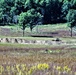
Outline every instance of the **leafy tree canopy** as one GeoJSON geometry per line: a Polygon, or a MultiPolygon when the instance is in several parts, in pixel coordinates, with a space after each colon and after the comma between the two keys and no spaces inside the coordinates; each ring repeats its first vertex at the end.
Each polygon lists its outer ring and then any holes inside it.
{"type": "Polygon", "coordinates": [[[38,13],[40,13],[43,17],[41,21],[43,24],[58,23],[62,23],[60,22],[64,23],[62,22],[67,22],[67,20],[66,15],[67,15],[69,10],[71,9],[75,9],[76,11],[76,0],[0,0],[0,22],[4,24],[4,22],[8,23],[10,23],[8,22],[13,23],[14,19],[13,17],[19,15],[23,12],[24,13],[29,12],[34,10],[31,9],[33,9],[38,13]],[[4,17],[6,14],[8,17],[5,22],[4,19],[5,21],[4,17]]]}

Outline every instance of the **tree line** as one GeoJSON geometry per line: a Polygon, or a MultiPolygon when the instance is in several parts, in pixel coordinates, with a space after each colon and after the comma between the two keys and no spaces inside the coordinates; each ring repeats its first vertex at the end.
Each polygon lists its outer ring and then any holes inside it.
{"type": "Polygon", "coordinates": [[[6,24],[10,25],[12,23],[16,24],[20,24],[22,26],[23,32],[27,26],[29,26],[32,32],[33,27],[39,24],[39,25],[42,24],[51,24],[60,23],[64,23],[68,22],[71,28],[76,25],[76,0],[0,0],[0,24],[2,25],[6,25],[6,24]]]}

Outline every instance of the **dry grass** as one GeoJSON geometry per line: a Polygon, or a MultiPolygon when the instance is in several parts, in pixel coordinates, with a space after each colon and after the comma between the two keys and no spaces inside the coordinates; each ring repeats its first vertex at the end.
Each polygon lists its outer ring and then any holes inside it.
{"type": "MultiPolygon", "coordinates": [[[[39,25],[35,27],[34,27],[32,32],[31,33],[30,28],[27,27],[25,31],[25,36],[32,36],[30,35],[37,36],[42,36],[55,37],[70,37],[70,29],[67,25],[69,24],[65,23],[67,24],[61,24],[49,25],[51,24],[47,25],[39,25]]],[[[6,36],[9,37],[7,36],[12,37],[10,36],[15,37],[21,37],[22,36],[22,32],[21,28],[17,25],[13,26],[1,26],[0,29],[0,36],[2,37],[6,36]]],[[[73,34],[74,37],[76,35],[75,31],[73,34]]]]}
{"type": "MultiPolygon", "coordinates": [[[[46,48],[50,51],[53,51],[51,52],[46,51],[46,50],[45,46],[44,48],[38,48],[38,51],[37,48],[31,48],[27,50],[26,48],[20,50],[20,47],[15,49],[14,46],[12,49],[12,46],[10,47],[11,49],[10,51],[8,46],[7,49],[5,46],[2,48],[7,50],[5,50],[1,51],[1,50],[1,46],[0,45],[0,49],[1,53],[0,51],[0,65],[2,65],[4,69],[4,70],[1,75],[20,75],[18,74],[22,75],[26,75],[22,70],[21,68],[20,68],[22,64],[26,64],[26,65],[28,69],[29,72],[31,68],[31,67],[36,66],[39,64],[47,63],[49,65],[49,69],[41,70],[36,69],[36,72],[34,69],[33,71],[30,75],[75,75],[76,69],[76,48],[72,48],[72,45],[70,49],[70,46],[64,46],[66,47],[65,49],[63,45],[63,47],[57,47],[59,46],[55,47],[49,47],[48,49],[48,47],[46,48]],[[65,68],[63,67],[67,66],[71,69],[68,73],[64,73],[64,71],[61,71],[61,73],[62,74],[58,74],[60,73],[60,71],[56,70],[57,66],[62,67],[60,68],[65,68]],[[11,67],[9,72],[6,68],[7,66],[11,66],[10,67],[14,66],[15,71],[12,73],[11,67]],[[16,66],[17,65],[19,64],[20,65],[19,68],[23,74],[19,74],[21,73],[17,71],[16,66]],[[58,51],[60,52],[57,52],[58,51]]],[[[30,74],[26,74],[28,75],[30,74]]]]}
{"type": "MultiPolygon", "coordinates": [[[[60,45],[56,46],[54,45],[50,46],[49,44],[49,46],[41,45],[36,45],[32,44],[32,45],[14,44],[12,44],[8,43],[10,44],[4,43],[5,44],[0,43],[0,75],[72,75],[76,75],[76,45],[60,45]],[[49,65],[49,68],[45,69],[46,65],[45,66],[44,68],[43,66],[43,70],[41,70],[42,66],[45,63],[49,65]],[[27,72],[25,69],[23,72],[23,68],[25,67],[20,67],[24,64],[26,64],[27,68],[27,72]],[[37,68],[38,64],[41,64],[40,68],[37,68]],[[30,69],[33,67],[33,70],[30,69]],[[69,70],[68,72],[67,70],[68,68],[69,70]],[[64,70],[65,67],[66,70],[64,70]],[[19,64],[19,68],[18,66],[19,64]],[[30,74],[29,73],[30,71],[30,74]]],[[[51,27],[50,25],[40,26],[38,28],[38,32],[39,30],[38,34],[45,34],[46,32],[50,33],[53,32],[57,32],[58,34],[54,35],[56,34],[50,34],[50,35],[55,37],[55,38],[38,38],[34,37],[30,38],[31,37],[25,37],[24,39],[31,40],[37,40],[35,39],[42,40],[51,40],[55,39],[57,38],[56,37],[60,37],[64,36],[65,37],[69,37],[69,38],[61,38],[59,39],[70,43],[71,42],[76,42],[76,37],[70,38],[69,35],[70,37],[70,32],[68,27],[65,24],[60,26],[58,24],[54,26],[52,25],[51,27]]],[[[16,27],[12,28],[14,27],[9,28],[7,27],[0,27],[0,33],[1,37],[9,36],[11,38],[10,36],[16,36],[13,38],[20,38],[18,37],[19,35],[21,39],[22,38],[24,38],[20,36],[22,36],[22,30],[21,32],[20,28],[16,27]]],[[[27,28],[26,31],[25,36],[27,36],[28,33],[30,36],[31,32],[30,33],[29,28],[27,28]]],[[[36,27],[35,27],[32,33],[37,34],[36,27]]]]}

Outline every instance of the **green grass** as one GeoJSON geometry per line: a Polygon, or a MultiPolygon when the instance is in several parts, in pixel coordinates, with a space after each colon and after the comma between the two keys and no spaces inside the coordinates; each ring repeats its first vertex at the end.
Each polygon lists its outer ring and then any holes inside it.
{"type": "Polygon", "coordinates": [[[20,48],[46,48],[57,47],[61,47],[66,45],[45,45],[41,44],[43,45],[35,44],[21,44],[13,43],[15,44],[11,43],[0,43],[0,47],[7,47],[20,48]]]}
{"type": "Polygon", "coordinates": [[[55,45],[57,44],[53,45],[45,45],[41,44],[43,45],[35,44],[21,44],[13,43],[15,44],[9,43],[0,43],[0,48],[46,48],[44,49],[54,48],[61,49],[59,48],[67,49],[76,48],[76,45],[55,45]]]}
{"type": "Polygon", "coordinates": [[[28,44],[17,44],[5,43],[0,43],[0,47],[3,46],[8,47],[6,46],[11,47],[13,47],[22,48],[20,47],[25,48],[42,48],[51,47],[48,45],[49,46],[45,45],[40,45],[30,44],[32,45],[28,44]]]}
{"type": "MultiPolygon", "coordinates": [[[[54,33],[57,32],[58,35],[61,32],[61,30],[68,31],[70,32],[69,30],[71,29],[69,28],[67,23],[64,23],[64,24],[48,24],[48,25],[38,25],[33,28],[32,32],[31,32],[29,27],[26,27],[26,29],[25,29],[25,37],[27,37],[32,35],[43,35],[44,36],[46,34],[47,35],[47,33],[50,34],[54,32],[54,33]]],[[[0,27],[0,31],[1,33],[0,33],[0,37],[6,37],[6,34],[7,36],[12,37],[16,36],[16,37],[21,37],[22,36],[22,30],[21,30],[21,27],[19,25],[14,25],[14,26],[12,25],[12,26],[2,26],[0,27]],[[1,31],[1,28],[6,28],[1,31]],[[7,29],[10,29],[7,31],[7,33],[5,33],[7,29]],[[10,31],[10,33],[8,33],[8,31],[10,31]],[[2,31],[4,31],[2,32],[2,31]],[[6,29],[6,30],[5,29],[6,29]]],[[[70,37],[70,35],[67,35],[68,37],[70,37]]],[[[66,36],[63,36],[66,37],[66,36]]],[[[51,35],[50,35],[51,36],[51,35]]],[[[33,39],[33,38],[32,39],[33,39]]],[[[37,38],[36,38],[37,39],[37,38]]],[[[46,38],[45,38],[46,39],[46,38]]]]}
{"type": "MultiPolygon", "coordinates": [[[[46,29],[50,31],[50,30],[53,31],[54,29],[57,30],[61,29],[65,29],[69,28],[67,25],[67,23],[63,24],[54,24],[42,25],[35,26],[33,29],[33,32],[36,32],[37,26],[39,30],[42,29],[46,29]]],[[[17,25],[13,25],[15,26],[0,26],[3,28],[13,29],[17,30],[21,30],[21,28],[17,25]]],[[[25,31],[27,32],[31,32],[29,27],[26,27],[25,31]]]]}
{"type": "Polygon", "coordinates": [[[48,41],[56,40],[56,38],[58,38],[62,41],[71,41],[75,42],[76,41],[76,37],[63,37],[65,38],[60,37],[56,37],[52,38],[48,37],[49,38],[45,37],[13,37],[9,36],[11,37],[5,36],[7,37],[3,36],[0,36],[0,38],[14,38],[19,39],[32,40],[50,40],[48,41]]]}
{"type": "MultiPolygon", "coordinates": [[[[41,30],[45,32],[47,32],[59,30],[66,30],[67,29],[68,31],[69,28],[67,23],[63,24],[53,24],[43,25],[39,25],[34,27],[32,32],[37,32],[36,29],[38,29],[39,33],[40,31],[41,30]],[[37,27],[38,27],[39,28],[37,28],[37,27]]],[[[30,29],[28,28],[27,27],[25,31],[28,32],[26,31],[30,32],[30,29]]]]}

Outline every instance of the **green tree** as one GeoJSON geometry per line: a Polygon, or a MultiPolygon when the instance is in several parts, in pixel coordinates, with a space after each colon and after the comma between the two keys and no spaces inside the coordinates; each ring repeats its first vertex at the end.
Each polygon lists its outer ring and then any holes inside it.
{"type": "Polygon", "coordinates": [[[19,16],[19,23],[22,28],[23,32],[23,37],[24,35],[24,31],[27,26],[28,20],[28,16],[27,12],[23,13],[23,11],[19,16]]]}
{"type": "Polygon", "coordinates": [[[2,22],[3,24],[7,24],[11,21],[11,17],[10,12],[12,6],[14,6],[14,0],[1,0],[0,3],[0,10],[1,8],[0,12],[2,13],[2,22]]]}
{"type": "Polygon", "coordinates": [[[69,10],[70,10],[71,6],[71,3],[66,0],[64,0],[64,2],[62,6],[62,12],[61,10],[62,14],[62,19],[66,22],[67,22],[66,15],[67,15],[69,10]]]}
{"type": "Polygon", "coordinates": [[[25,11],[24,7],[26,0],[15,0],[14,6],[16,9],[16,14],[19,15],[20,13],[25,11]]]}
{"type": "MultiPolygon", "coordinates": [[[[40,19],[43,19],[41,20],[37,18],[37,21],[35,21],[35,24],[38,24],[36,22],[39,20],[40,21],[44,24],[59,23],[63,22],[67,22],[66,15],[67,15],[69,10],[72,9],[76,9],[76,0],[0,0],[0,22],[3,23],[8,23],[6,24],[10,23],[8,22],[13,23],[14,15],[15,17],[19,15],[23,12],[28,12],[35,11],[35,14],[41,13],[40,14],[44,17],[40,19]],[[6,17],[7,15],[7,19],[6,17]],[[32,10],[33,9],[35,10],[32,10]]],[[[32,25],[32,23],[31,21],[29,25],[32,25]]],[[[35,18],[38,16],[34,15],[35,18]]],[[[31,26],[30,26],[31,28],[33,27],[31,26]]],[[[32,17],[31,20],[32,22],[32,17]]]]}
{"type": "Polygon", "coordinates": [[[31,10],[26,11],[28,12],[22,12],[19,16],[19,22],[22,28],[23,32],[23,37],[24,35],[24,31],[27,26],[29,26],[31,31],[32,31],[33,27],[39,22],[40,22],[42,17],[40,13],[35,11],[35,9],[31,9],[31,10]]]}
{"type": "Polygon", "coordinates": [[[70,9],[66,17],[67,17],[67,22],[69,22],[69,26],[71,29],[71,38],[72,36],[72,29],[75,25],[76,27],[76,10],[72,9],[70,9]]]}

